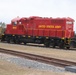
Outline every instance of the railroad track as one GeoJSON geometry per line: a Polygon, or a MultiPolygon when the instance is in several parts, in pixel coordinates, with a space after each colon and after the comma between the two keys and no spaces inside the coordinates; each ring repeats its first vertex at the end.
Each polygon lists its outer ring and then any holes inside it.
{"type": "MultiPolygon", "coordinates": [[[[50,49],[51,48],[56,49],[60,50],[58,49],[63,50],[69,50],[76,51],[76,48],[65,49],[61,49],[57,47],[56,48],[50,47],[45,47],[44,45],[34,44],[29,43],[25,45],[27,46],[38,47],[45,48],[49,48],[50,49]]],[[[18,45],[24,45],[22,44],[15,44],[18,45]]],[[[14,44],[12,43],[8,43],[6,44],[14,44]]],[[[6,42],[2,42],[3,43],[7,43],[6,42]]],[[[1,41],[0,42],[1,43],[1,41]]]]}
{"type": "Polygon", "coordinates": [[[57,66],[61,67],[72,66],[73,65],[74,66],[75,65],[76,67],[76,62],[75,62],[64,60],[54,58],[42,56],[28,53],[16,51],[4,49],[0,48],[0,52],[3,53],[14,55],[16,56],[25,58],[37,61],[48,64],[57,66]]]}

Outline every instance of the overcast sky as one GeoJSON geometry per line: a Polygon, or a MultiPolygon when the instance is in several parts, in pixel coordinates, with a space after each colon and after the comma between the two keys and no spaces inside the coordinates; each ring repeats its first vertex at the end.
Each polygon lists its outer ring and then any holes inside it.
{"type": "MultiPolygon", "coordinates": [[[[0,0],[0,21],[7,23],[10,23],[11,19],[12,19],[18,16],[21,17],[37,16],[48,17],[70,17],[74,19],[75,21],[76,19],[76,0],[0,0]]],[[[76,24],[75,22],[74,30],[76,31],[76,24]]]]}

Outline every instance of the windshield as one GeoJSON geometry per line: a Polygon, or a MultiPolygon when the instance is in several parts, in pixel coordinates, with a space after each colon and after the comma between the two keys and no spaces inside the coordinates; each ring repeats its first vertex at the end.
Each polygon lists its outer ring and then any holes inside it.
{"type": "Polygon", "coordinates": [[[66,24],[72,24],[74,23],[70,21],[66,21],[66,24]]]}

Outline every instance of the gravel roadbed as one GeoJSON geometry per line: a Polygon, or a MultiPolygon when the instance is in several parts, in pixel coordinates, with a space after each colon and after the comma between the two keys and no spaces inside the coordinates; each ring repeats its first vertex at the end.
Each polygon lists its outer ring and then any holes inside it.
{"type": "Polygon", "coordinates": [[[75,73],[66,72],[62,70],[57,69],[59,68],[54,69],[56,68],[52,66],[53,67],[49,66],[48,67],[49,67],[51,68],[46,70],[45,70],[47,67],[47,66],[47,65],[36,62],[30,61],[31,60],[26,60],[22,58],[15,57],[10,55],[0,53],[0,75],[76,75],[75,73]],[[38,66],[41,65],[46,66],[44,67],[40,66],[42,67],[38,66]],[[35,66],[36,63],[37,66],[35,66]]]}
{"type": "Polygon", "coordinates": [[[5,54],[0,53],[0,59],[2,59],[8,61],[12,63],[14,63],[20,66],[25,67],[26,67],[39,70],[47,71],[60,72],[65,72],[65,69],[63,68],[50,65],[42,63],[35,61],[22,58],[18,57],[5,54]]]}

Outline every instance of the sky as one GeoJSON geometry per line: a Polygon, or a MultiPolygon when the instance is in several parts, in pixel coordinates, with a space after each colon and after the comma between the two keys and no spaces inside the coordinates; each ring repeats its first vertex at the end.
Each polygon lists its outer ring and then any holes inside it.
{"type": "MultiPolygon", "coordinates": [[[[59,17],[63,18],[61,17],[70,17],[74,19],[75,21],[76,19],[76,0],[0,0],[0,21],[7,23],[6,24],[11,22],[12,19],[18,16],[21,17],[37,16],[46,17],[53,17],[54,18],[59,17]]],[[[76,33],[76,21],[74,24],[74,30],[76,33]]]]}

